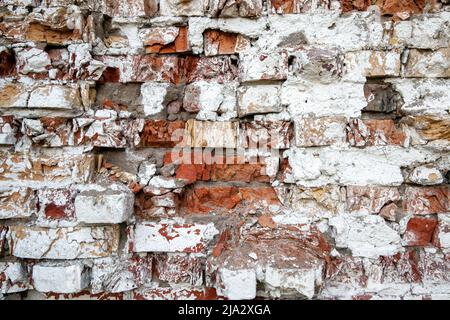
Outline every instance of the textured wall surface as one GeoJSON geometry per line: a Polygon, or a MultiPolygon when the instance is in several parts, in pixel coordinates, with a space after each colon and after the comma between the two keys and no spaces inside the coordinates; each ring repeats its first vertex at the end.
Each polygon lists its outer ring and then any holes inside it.
{"type": "Polygon", "coordinates": [[[450,129],[450,0],[0,0],[0,299],[247,299],[258,298],[329,299],[450,299],[450,207],[449,203],[450,129]]]}

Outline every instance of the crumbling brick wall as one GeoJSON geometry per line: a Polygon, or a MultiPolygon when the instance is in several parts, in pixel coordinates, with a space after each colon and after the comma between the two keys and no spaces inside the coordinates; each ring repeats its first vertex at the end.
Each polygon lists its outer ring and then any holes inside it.
{"type": "Polygon", "coordinates": [[[0,299],[215,299],[219,298],[398,299],[450,298],[449,260],[450,74],[450,2],[446,0],[0,0],[0,299]]]}

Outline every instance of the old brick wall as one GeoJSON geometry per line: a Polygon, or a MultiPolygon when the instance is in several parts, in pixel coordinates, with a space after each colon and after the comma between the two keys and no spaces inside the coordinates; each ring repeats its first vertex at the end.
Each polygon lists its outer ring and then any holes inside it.
{"type": "Polygon", "coordinates": [[[250,299],[255,298],[342,299],[450,299],[450,207],[449,203],[450,129],[450,0],[0,0],[0,299],[250,299]]]}

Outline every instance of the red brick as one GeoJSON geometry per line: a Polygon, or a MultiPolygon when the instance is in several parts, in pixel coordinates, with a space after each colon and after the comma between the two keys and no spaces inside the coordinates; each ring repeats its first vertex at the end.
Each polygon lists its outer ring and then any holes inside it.
{"type": "Polygon", "coordinates": [[[366,146],[391,145],[404,145],[406,138],[406,134],[395,125],[394,121],[389,119],[383,120],[372,119],[368,120],[352,119],[347,128],[347,136],[349,143],[353,146],[361,147],[366,146]]]}
{"type": "Polygon", "coordinates": [[[218,30],[208,30],[204,32],[204,39],[205,55],[217,55],[234,54],[244,49],[250,45],[250,42],[242,36],[236,33],[225,32],[218,30]]]}
{"type": "Polygon", "coordinates": [[[293,127],[291,122],[283,121],[253,121],[251,122],[244,122],[240,124],[240,134],[239,139],[240,147],[249,149],[264,148],[268,150],[273,149],[286,149],[290,147],[290,142],[293,135],[293,127]]]}
{"type": "Polygon", "coordinates": [[[370,6],[372,1],[370,0],[341,0],[341,4],[342,12],[347,12],[356,10],[360,11],[364,11],[365,10],[370,6]]]}
{"type": "Polygon", "coordinates": [[[266,207],[270,205],[280,205],[278,197],[275,191],[272,187],[262,187],[258,188],[252,187],[243,187],[239,189],[242,199],[246,202],[246,206],[250,207],[254,206],[255,207],[266,207]]]}
{"type": "Polygon", "coordinates": [[[137,217],[145,220],[150,219],[157,217],[161,218],[164,217],[169,217],[173,216],[176,211],[179,202],[178,195],[172,192],[166,193],[160,196],[155,196],[151,194],[144,192],[139,192],[135,198],[135,214],[137,217]],[[155,198],[161,198],[167,201],[173,202],[175,205],[175,207],[171,207],[159,206],[155,204],[155,198]]]}
{"type": "Polygon", "coordinates": [[[223,83],[237,79],[238,69],[229,56],[200,57],[196,56],[188,56],[183,61],[183,69],[185,82],[188,83],[204,80],[212,80],[223,83]]]}
{"type": "Polygon", "coordinates": [[[215,209],[230,210],[234,208],[241,200],[238,187],[197,187],[187,190],[182,201],[182,208],[189,213],[209,213],[215,209]]]}
{"type": "Polygon", "coordinates": [[[394,15],[404,13],[408,13],[409,15],[414,14],[422,13],[424,8],[425,8],[426,4],[430,4],[434,1],[426,0],[417,0],[413,1],[405,0],[377,0],[377,4],[381,9],[382,14],[387,15],[394,15]]]}
{"type": "Polygon", "coordinates": [[[185,213],[208,213],[216,210],[219,212],[229,212],[240,204],[248,211],[260,207],[267,207],[271,205],[280,205],[277,195],[272,187],[239,187],[229,186],[217,187],[194,187],[187,190],[182,199],[181,208],[185,213]]]}
{"type": "Polygon", "coordinates": [[[106,67],[101,77],[98,82],[101,83],[106,83],[110,82],[115,83],[119,82],[120,78],[120,69],[118,68],[110,67],[106,67]]]}
{"type": "Polygon", "coordinates": [[[403,202],[405,211],[410,214],[423,215],[441,213],[449,212],[450,210],[449,194],[450,191],[448,186],[444,185],[445,186],[431,187],[407,187],[405,191],[404,201],[403,202]]]}
{"type": "Polygon", "coordinates": [[[143,130],[140,134],[140,147],[173,147],[182,141],[183,141],[183,137],[185,125],[185,121],[176,121],[154,120],[146,120],[143,130]]]}
{"type": "Polygon", "coordinates": [[[72,190],[66,189],[44,189],[38,191],[40,214],[47,219],[52,220],[69,219],[75,216],[74,206],[75,196],[76,192],[72,190]]]}
{"type": "Polygon", "coordinates": [[[143,56],[132,56],[131,65],[130,80],[138,82],[155,81],[161,81],[175,83],[180,83],[184,78],[184,71],[181,67],[183,64],[183,59],[176,56],[168,56],[147,55],[143,56]]]}
{"type": "Polygon", "coordinates": [[[206,152],[203,153],[199,152],[188,154],[169,153],[165,154],[165,164],[168,164],[175,160],[179,164],[176,171],[176,178],[183,180],[188,183],[193,183],[197,181],[236,181],[249,182],[253,181],[264,182],[268,182],[269,178],[265,172],[265,166],[262,162],[254,163],[247,163],[243,157],[233,156],[228,157],[214,156],[206,152]]]}
{"type": "Polygon", "coordinates": [[[407,246],[426,246],[430,244],[437,225],[437,220],[432,218],[412,217],[408,222],[407,227],[405,233],[403,237],[404,244],[407,246]]]}
{"type": "Polygon", "coordinates": [[[170,44],[165,44],[161,41],[155,40],[155,37],[148,41],[144,38],[144,44],[146,47],[146,53],[158,53],[162,54],[187,52],[190,51],[188,40],[188,27],[178,27],[178,34],[173,42],[169,43],[170,44]]]}

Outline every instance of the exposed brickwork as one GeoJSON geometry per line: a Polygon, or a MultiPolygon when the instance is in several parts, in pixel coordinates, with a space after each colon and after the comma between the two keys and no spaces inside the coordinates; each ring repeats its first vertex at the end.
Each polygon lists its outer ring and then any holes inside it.
{"type": "Polygon", "coordinates": [[[450,251],[450,112],[450,2],[446,0],[89,0],[39,1],[1,0],[0,11],[0,299],[88,300],[219,299],[450,299],[449,257],[450,251]]]}

